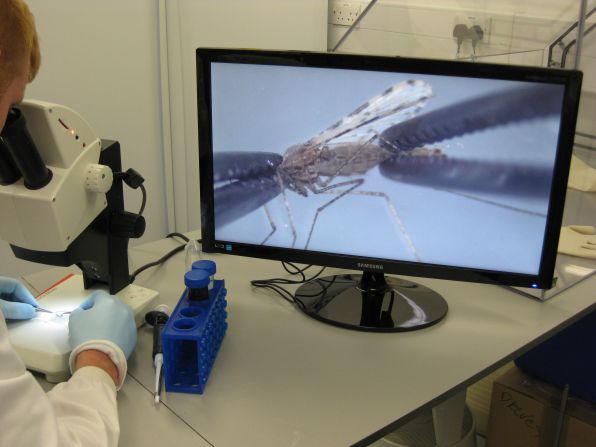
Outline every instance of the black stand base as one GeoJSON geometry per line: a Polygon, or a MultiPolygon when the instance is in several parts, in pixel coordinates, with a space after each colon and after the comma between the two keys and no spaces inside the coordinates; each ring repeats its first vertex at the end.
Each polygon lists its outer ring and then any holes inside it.
{"type": "Polygon", "coordinates": [[[295,299],[305,305],[301,309],[311,317],[333,325],[355,330],[375,332],[394,332],[415,330],[427,327],[437,323],[444,318],[448,309],[447,302],[437,293],[422,285],[401,279],[385,277],[382,273],[365,272],[361,275],[355,274],[336,275],[317,279],[303,285],[295,293],[295,299]]]}

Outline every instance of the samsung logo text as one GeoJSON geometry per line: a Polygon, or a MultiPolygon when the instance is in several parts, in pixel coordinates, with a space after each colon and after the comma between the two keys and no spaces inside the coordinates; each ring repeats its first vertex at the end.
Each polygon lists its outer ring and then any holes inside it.
{"type": "Polygon", "coordinates": [[[363,269],[383,270],[383,266],[378,264],[358,263],[357,262],[357,267],[363,269]]]}

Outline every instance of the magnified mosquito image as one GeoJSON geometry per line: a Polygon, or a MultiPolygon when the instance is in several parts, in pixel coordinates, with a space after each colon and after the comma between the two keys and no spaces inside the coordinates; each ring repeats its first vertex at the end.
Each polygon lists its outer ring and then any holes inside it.
{"type": "Polygon", "coordinates": [[[429,263],[495,268],[526,273],[534,272],[540,260],[558,139],[563,87],[546,84],[440,76],[272,66],[237,66],[233,64],[214,64],[212,95],[216,238],[225,241],[429,263]]]}

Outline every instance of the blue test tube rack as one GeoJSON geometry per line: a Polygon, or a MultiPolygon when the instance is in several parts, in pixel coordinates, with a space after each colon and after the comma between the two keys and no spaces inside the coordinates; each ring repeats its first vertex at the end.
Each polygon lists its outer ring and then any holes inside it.
{"type": "Polygon", "coordinates": [[[170,317],[162,333],[165,388],[167,392],[181,392],[202,394],[227,329],[226,290],[224,280],[212,280],[213,286],[208,292],[208,298],[198,302],[189,299],[189,288],[185,290],[170,317]]]}

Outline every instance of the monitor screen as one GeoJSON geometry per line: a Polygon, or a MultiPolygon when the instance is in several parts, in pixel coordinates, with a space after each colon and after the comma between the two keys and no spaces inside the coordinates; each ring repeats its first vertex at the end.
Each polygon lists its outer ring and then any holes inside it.
{"type": "Polygon", "coordinates": [[[197,72],[203,249],[233,254],[340,267],[359,270],[543,288],[551,287],[582,77],[580,72],[459,62],[315,53],[198,49],[197,72]]]}

